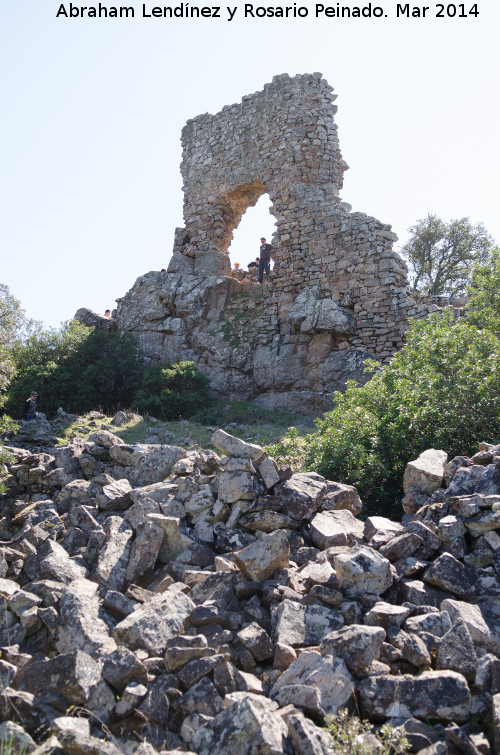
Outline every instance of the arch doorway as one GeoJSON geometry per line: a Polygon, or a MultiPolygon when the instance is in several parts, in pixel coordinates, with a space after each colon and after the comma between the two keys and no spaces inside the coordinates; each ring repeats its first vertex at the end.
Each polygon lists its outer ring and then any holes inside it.
{"type": "Polygon", "coordinates": [[[272,236],[275,230],[276,222],[271,212],[271,202],[268,194],[264,193],[253,207],[249,207],[243,215],[239,224],[233,232],[233,239],[228,249],[231,265],[239,262],[241,270],[247,270],[250,262],[259,256],[260,237],[265,237],[268,243],[272,243],[272,236]]]}

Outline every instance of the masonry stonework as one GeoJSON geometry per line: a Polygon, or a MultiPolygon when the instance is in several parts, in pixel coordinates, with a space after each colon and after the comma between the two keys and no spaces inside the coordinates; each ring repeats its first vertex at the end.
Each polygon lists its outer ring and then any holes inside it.
{"type": "Polygon", "coordinates": [[[118,305],[115,317],[119,330],[134,332],[149,361],[191,359],[210,377],[215,394],[231,399],[251,399],[262,406],[312,413],[330,408],[333,390],[341,389],[349,378],[364,380],[363,361],[369,357],[385,361],[402,346],[409,317],[424,317],[430,309],[409,299],[406,263],[391,248],[397,238],[390,227],[362,213],[355,213],[339,196],[346,166],[339,149],[333,90],[319,73],[294,76],[280,75],[258,92],[214,115],[205,114],[188,121],[182,132],[183,157],[184,227],[176,229],[173,253],[167,272],[152,272],[140,277],[118,305]],[[267,192],[277,227],[272,239],[275,252],[271,284],[263,287],[251,276],[232,271],[228,251],[234,233],[244,213],[267,192]]]}

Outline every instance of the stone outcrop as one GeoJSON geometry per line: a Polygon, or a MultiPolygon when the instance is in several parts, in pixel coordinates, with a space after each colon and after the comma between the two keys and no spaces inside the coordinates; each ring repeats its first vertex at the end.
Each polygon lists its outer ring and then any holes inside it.
{"type": "MultiPolygon", "coordinates": [[[[362,504],[354,488],[326,480],[316,473],[294,474],[281,468],[260,448],[217,430],[213,443],[226,454],[150,444],[127,446],[109,431],[99,431],[65,446],[40,452],[12,447],[0,478],[7,490],[0,498],[0,741],[15,738],[30,753],[50,752],[152,754],[156,752],[330,754],[334,739],[318,724],[352,704],[374,724],[389,720],[408,737],[412,753],[499,753],[500,734],[500,446],[482,445],[477,455],[446,460],[443,452],[433,451],[407,467],[408,489],[417,484],[421,499],[399,524],[375,515],[363,523],[356,518],[362,504]],[[241,498],[227,495],[227,474],[241,498]]],[[[375,735],[365,732],[364,751],[380,751],[375,735]]]]}
{"type": "MultiPolygon", "coordinates": [[[[333,90],[319,73],[276,77],[261,90],[213,115],[205,114],[188,121],[182,132],[183,157],[184,227],[176,229],[172,259],[166,272],[150,272],[140,277],[118,304],[112,320],[119,330],[134,333],[146,357],[153,362],[191,360],[210,378],[215,394],[231,399],[251,399],[264,407],[289,409],[303,413],[316,413],[330,407],[332,391],[343,388],[347,379],[366,380],[362,365],[368,357],[387,360],[402,344],[409,317],[423,317],[436,306],[416,303],[407,295],[407,266],[392,247],[396,237],[390,227],[363,213],[353,211],[339,196],[346,166],[339,148],[333,90]],[[271,282],[263,288],[245,272],[232,273],[227,249],[243,214],[266,192],[270,199],[277,227],[272,239],[275,261],[271,282]]],[[[256,228],[256,253],[260,233],[256,228]]]]}

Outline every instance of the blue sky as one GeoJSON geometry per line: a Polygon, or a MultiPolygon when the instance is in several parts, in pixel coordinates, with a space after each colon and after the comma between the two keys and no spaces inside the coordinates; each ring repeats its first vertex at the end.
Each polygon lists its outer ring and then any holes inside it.
{"type": "MultiPolygon", "coordinates": [[[[309,10],[308,19],[243,19],[243,2],[231,23],[223,7],[221,19],[141,19],[142,2],[129,2],[136,9],[136,19],[56,19],[60,3],[49,0],[0,0],[0,136],[0,281],[7,284],[31,317],[55,327],[83,305],[101,313],[127,291],[139,275],[168,266],[175,226],[182,225],[181,130],[186,120],[204,112],[215,112],[264,86],[275,74],[322,72],[339,96],[337,120],[342,154],[349,165],[342,196],[353,208],[391,224],[403,243],[409,226],[430,211],[448,219],[465,216],[481,221],[500,242],[499,57],[500,4],[493,0],[477,2],[478,17],[435,18],[436,5],[429,4],[428,18],[396,18],[396,2],[382,3],[387,19],[314,19],[314,3],[303,3],[309,10]]],[[[244,264],[256,255],[261,235],[271,236],[273,222],[264,203],[262,208],[248,211],[236,233],[231,258],[244,264]]]]}

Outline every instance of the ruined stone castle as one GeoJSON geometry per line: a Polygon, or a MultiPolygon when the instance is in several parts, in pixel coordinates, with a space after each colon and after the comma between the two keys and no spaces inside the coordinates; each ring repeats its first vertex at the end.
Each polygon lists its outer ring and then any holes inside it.
{"type": "Polygon", "coordinates": [[[408,296],[407,265],[391,247],[397,238],[389,226],[350,208],[339,196],[347,166],[341,155],[334,116],[336,95],[319,73],[294,76],[278,75],[260,91],[244,97],[240,103],[225,107],[215,115],[205,114],[188,121],[182,132],[183,157],[184,227],[176,229],[172,256],[167,272],[150,272],[140,277],[119,303],[114,317],[120,331],[133,332],[149,361],[193,360],[210,379],[215,393],[230,400],[249,399],[264,407],[316,413],[331,406],[332,392],[343,387],[347,379],[364,380],[363,363],[368,357],[385,361],[402,345],[409,318],[426,316],[429,307],[417,304],[408,296]],[[274,267],[270,284],[263,287],[250,275],[232,271],[228,251],[233,235],[245,211],[267,192],[277,227],[273,235],[274,267]]]}

